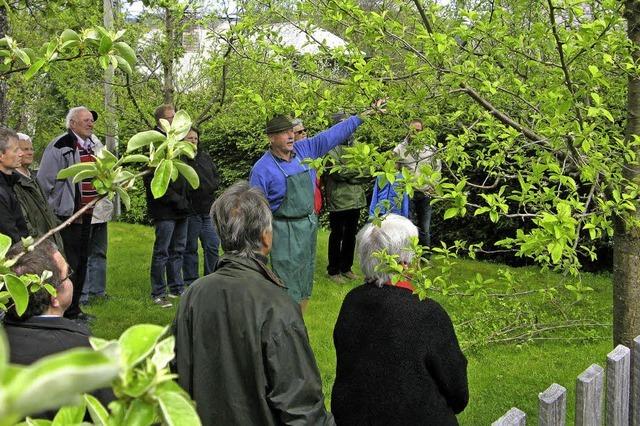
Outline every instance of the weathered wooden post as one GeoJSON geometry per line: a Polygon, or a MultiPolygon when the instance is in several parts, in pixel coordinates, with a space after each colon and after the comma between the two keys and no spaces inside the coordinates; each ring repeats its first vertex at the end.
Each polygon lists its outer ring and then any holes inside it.
{"type": "Polygon", "coordinates": [[[526,414],[522,411],[517,408],[513,407],[504,415],[494,422],[493,421],[492,426],[526,426],[526,414]]]}
{"type": "Polygon", "coordinates": [[[593,364],[579,375],[576,382],[576,411],[575,426],[600,426],[602,421],[602,404],[604,377],[604,371],[602,367],[596,364],[593,364]]]}
{"type": "Polygon", "coordinates": [[[541,426],[565,426],[566,406],[566,388],[558,384],[554,383],[543,392],[539,394],[539,409],[538,424],[541,426]]]}
{"type": "Polygon", "coordinates": [[[606,399],[607,403],[606,412],[606,426],[620,426],[629,424],[629,402],[630,380],[630,349],[622,345],[619,345],[607,355],[607,370],[606,374],[607,380],[607,393],[606,399]]]}
{"type": "Polygon", "coordinates": [[[630,398],[631,424],[634,426],[640,426],[640,336],[637,336],[633,341],[631,365],[631,393],[630,398]]]}

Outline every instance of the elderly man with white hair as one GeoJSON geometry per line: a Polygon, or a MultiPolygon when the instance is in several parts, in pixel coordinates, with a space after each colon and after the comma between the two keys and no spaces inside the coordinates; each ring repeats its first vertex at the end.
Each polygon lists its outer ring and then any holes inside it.
{"type": "Polygon", "coordinates": [[[336,377],[332,392],[331,407],[337,424],[354,425],[458,425],[455,414],[462,412],[468,402],[467,361],[460,349],[452,323],[446,311],[433,299],[420,300],[414,293],[410,282],[401,280],[393,285],[391,273],[387,272],[375,254],[384,250],[390,255],[398,256],[398,262],[406,266],[412,262],[411,240],[418,237],[418,230],[409,220],[399,215],[389,214],[379,226],[369,224],[358,234],[358,252],[361,268],[365,276],[365,284],[353,289],[345,298],[334,330],[334,341],[337,359],[336,377]]]}
{"type": "MultiPolygon", "coordinates": [[[[58,180],[57,175],[59,171],[77,163],[95,161],[95,156],[104,147],[93,135],[94,122],[98,117],[97,113],[83,106],[69,109],[66,119],[67,132],[57,137],[46,147],[37,176],[38,181],[52,210],[62,222],[66,220],[80,209],[96,199],[98,195],[90,179],[86,179],[78,183],[73,183],[72,178],[58,180]]],[[[107,234],[106,221],[110,218],[113,208],[108,199],[103,198],[94,208],[90,208],[72,223],[61,231],[67,261],[74,272],[72,279],[74,284],[73,302],[64,315],[72,319],[89,320],[90,316],[84,314],[80,308],[80,300],[87,271],[88,257],[95,240],[102,241],[106,260],[106,240],[107,234]]],[[[98,276],[107,276],[105,271],[98,276]]]]}

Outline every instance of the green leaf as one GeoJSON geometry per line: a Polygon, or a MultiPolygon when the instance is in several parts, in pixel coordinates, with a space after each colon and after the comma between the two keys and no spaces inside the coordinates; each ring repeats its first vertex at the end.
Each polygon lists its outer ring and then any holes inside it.
{"type": "Polygon", "coordinates": [[[65,405],[77,403],[80,394],[107,386],[118,374],[118,362],[102,354],[87,348],[79,348],[44,358],[18,372],[9,383],[5,383],[6,399],[12,411],[21,415],[35,413],[65,405]]]}
{"type": "Polygon", "coordinates": [[[118,340],[121,347],[121,358],[124,365],[129,368],[135,365],[144,359],[154,348],[159,339],[165,334],[168,327],[163,327],[151,324],[139,324],[129,328],[122,334],[118,340]]]}
{"type": "Polygon", "coordinates": [[[176,139],[177,140],[182,140],[188,133],[191,128],[192,121],[188,113],[183,110],[179,110],[181,111],[176,112],[171,124],[171,128],[176,139]]]}
{"type": "Polygon", "coordinates": [[[127,61],[129,65],[132,66],[137,62],[135,51],[127,44],[123,42],[118,42],[113,44],[113,48],[116,49],[120,56],[127,61]]]}
{"type": "Polygon", "coordinates": [[[109,418],[109,413],[97,398],[89,394],[85,394],[84,397],[85,402],[93,423],[99,426],[107,426],[109,418]]]}
{"type": "Polygon", "coordinates": [[[154,353],[151,359],[157,370],[159,371],[167,367],[168,363],[174,358],[175,354],[174,352],[175,340],[174,336],[169,336],[158,343],[154,349],[154,353]]]}
{"type": "Polygon", "coordinates": [[[163,134],[154,130],[151,130],[138,133],[131,138],[130,139],[127,144],[127,152],[133,151],[141,147],[149,145],[158,142],[163,141],[167,138],[163,134]]]}
{"type": "Polygon", "coordinates": [[[73,40],[78,41],[80,40],[80,37],[77,32],[71,29],[65,29],[62,33],[60,37],[61,41],[65,42],[73,40]]]}
{"type": "Polygon", "coordinates": [[[85,408],[84,404],[74,406],[70,406],[62,407],[56,414],[53,420],[52,426],[62,426],[71,425],[75,424],[82,423],[85,413],[85,408]]]}
{"type": "Polygon", "coordinates": [[[83,171],[95,170],[95,163],[78,163],[66,168],[59,171],[56,178],[59,180],[64,179],[70,178],[83,171]]]}
{"type": "Polygon", "coordinates": [[[16,49],[12,52],[27,66],[31,66],[31,61],[29,56],[28,55],[24,50],[20,49],[16,49]]]}
{"type": "Polygon", "coordinates": [[[154,176],[151,182],[151,190],[155,199],[159,198],[165,194],[169,184],[174,169],[173,162],[169,160],[162,160],[154,172],[154,176]]]}
{"type": "Polygon", "coordinates": [[[111,50],[112,46],[112,41],[110,37],[106,35],[103,35],[101,39],[99,49],[98,51],[100,55],[105,55],[111,50]]]}
{"type": "MultiPolygon", "coordinates": [[[[78,173],[73,177],[72,181],[73,183],[77,183],[88,179],[96,177],[98,175],[98,171],[94,169],[95,170],[88,170],[82,171],[78,173]]],[[[93,163],[88,163],[91,164],[95,164],[93,163]]]]}
{"type": "Polygon", "coordinates": [[[129,63],[123,58],[120,56],[116,55],[111,57],[115,57],[117,64],[118,67],[127,73],[131,75],[133,71],[129,63]]]}
{"type": "Polygon", "coordinates": [[[9,359],[9,350],[8,341],[6,337],[3,327],[0,327],[0,383],[5,383],[5,373],[7,370],[9,359]]]}
{"type": "Polygon", "coordinates": [[[116,187],[116,191],[120,197],[120,198],[124,205],[126,210],[130,210],[130,197],[128,193],[124,189],[120,187],[116,187]]]}
{"type": "Polygon", "coordinates": [[[131,403],[125,415],[124,424],[128,426],[148,426],[154,423],[156,416],[156,410],[154,405],[146,402],[141,399],[134,399],[131,403]]]}
{"type": "Polygon", "coordinates": [[[10,237],[6,235],[0,233],[0,258],[4,259],[6,255],[12,244],[12,241],[10,237]]]}
{"type": "Polygon", "coordinates": [[[46,60],[44,59],[40,59],[31,65],[31,66],[23,75],[24,79],[27,80],[31,79],[42,67],[46,62],[46,60]]]}
{"type": "Polygon", "coordinates": [[[176,168],[180,174],[184,176],[191,186],[191,187],[195,189],[199,187],[200,181],[199,183],[199,178],[197,172],[190,166],[178,160],[174,160],[173,163],[176,168]]]}
{"type": "Polygon", "coordinates": [[[451,218],[455,217],[458,213],[459,209],[455,207],[450,207],[452,208],[448,208],[445,212],[444,217],[445,220],[451,218]]]}
{"type": "Polygon", "coordinates": [[[5,274],[4,279],[8,290],[14,302],[15,306],[16,312],[19,316],[23,314],[28,306],[29,298],[29,293],[25,285],[21,279],[16,276],[12,274],[5,274]]]}
{"type": "Polygon", "coordinates": [[[126,163],[141,162],[146,163],[150,161],[149,157],[145,155],[139,154],[132,154],[134,155],[129,155],[125,157],[122,159],[122,163],[126,163]]]}
{"type": "Polygon", "coordinates": [[[195,409],[189,401],[183,394],[175,392],[163,392],[157,395],[161,410],[164,423],[169,426],[194,426],[201,425],[201,422],[197,414],[195,409]]]}

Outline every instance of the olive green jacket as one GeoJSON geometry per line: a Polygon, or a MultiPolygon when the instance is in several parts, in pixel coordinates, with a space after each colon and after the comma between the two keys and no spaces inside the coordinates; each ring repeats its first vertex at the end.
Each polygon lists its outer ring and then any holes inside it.
{"type": "MultiPolygon", "coordinates": [[[[365,208],[367,205],[365,192],[366,184],[371,181],[371,177],[362,175],[355,171],[343,171],[332,173],[329,171],[322,175],[324,186],[327,211],[331,212],[365,208]]],[[[345,162],[342,157],[344,152],[344,145],[339,145],[333,149],[327,154],[333,164],[343,166],[345,162]]]]}
{"type": "Polygon", "coordinates": [[[194,282],[181,298],[174,323],[176,362],[179,384],[195,399],[197,411],[204,425],[334,425],[333,417],[325,408],[320,375],[310,346],[306,329],[299,308],[273,273],[265,265],[266,258],[247,258],[226,253],[219,261],[215,272],[194,282]]]}
{"type": "MultiPolygon", "coordinates": [[[[14,190],[22,210],[25,219],[27,223],[29,234],[34,237],[42,236],[59,224],[59,220],[54,214],[46,200],[43,192],[35,178],[35,174],[32,172],[32,177],[28,177],[16,171],[15,173],[19,178],[18,182],[14,186],[14,190]]],[[[64,253],[62,238],[58,232],[53,237],[54,241],[61,253],[64,253]]]]}

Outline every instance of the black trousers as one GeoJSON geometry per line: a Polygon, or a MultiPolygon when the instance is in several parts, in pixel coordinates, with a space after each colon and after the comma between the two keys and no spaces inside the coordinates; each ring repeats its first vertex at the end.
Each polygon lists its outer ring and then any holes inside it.
{"type": "Polygon", "coordinates": [[[329,275],[334,275],[350,271],[353,264],[356,235],[357,234],[360,209],[351,209],[337,212],[329,212],[330,235],[328,245],[328,264],[327,271],[329,275]]]}
{"type": "Polygon", "coordinates": [[[80,306],[80,299],[86,275],[91,235],[91,215],[83,215],[83,223],[73,223],[59,232],[63,240],[66,258],[68,265],[73,271],[71,278],[73,285],[73,293],[71,305],[65,312],[64,316],[70,318],[76,318],[81,311],[80,306]]]}

